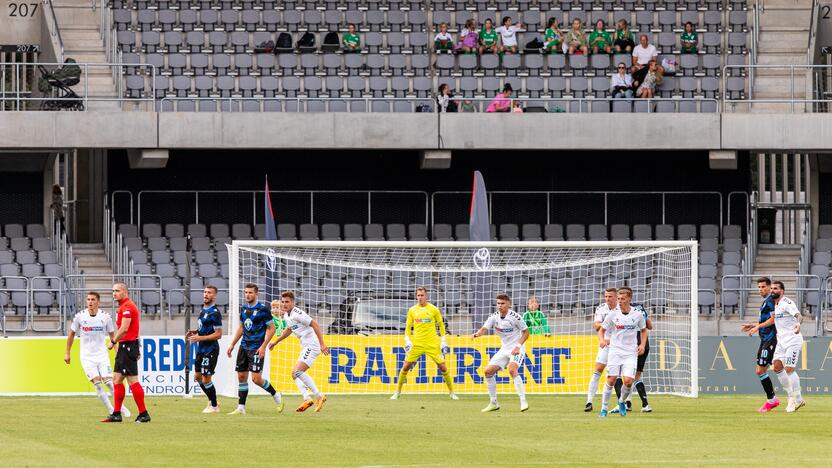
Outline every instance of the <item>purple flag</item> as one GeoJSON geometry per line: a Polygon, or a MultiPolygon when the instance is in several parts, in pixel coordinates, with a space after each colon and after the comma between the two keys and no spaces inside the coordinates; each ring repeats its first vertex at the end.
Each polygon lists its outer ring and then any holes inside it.
{"type": "Polygon", "coordinates": [[[264,199],[264,211],[265,233],[265,240],[277,240],[277,236],[274,218],[274,213],[271,205],[270,192],[268,180],[268,176],[266,176],[264,199]]]}
{"type": "Polygon", "coordinates": [[[471,241],[490,241],[490,225],[487,193],[483,177],[479,171],[475,171],[473,185],[470,210],[469,231],[471,241]]]}

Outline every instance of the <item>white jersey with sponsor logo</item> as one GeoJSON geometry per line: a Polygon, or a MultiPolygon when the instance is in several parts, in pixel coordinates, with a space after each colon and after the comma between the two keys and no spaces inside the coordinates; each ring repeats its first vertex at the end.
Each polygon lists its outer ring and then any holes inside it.
{"type": "Polygon", "coordinates": [[[320,347],[317,337],[311,325],[313,319],[306,312],[301,309],[294,307],[291,311],[284,315],[284,319],[286,323],[287,328],[291,330],[293,334],[299,338],[302,347],[311,347],[316,348],[320,347]]]}
{"type": "MultiPolygon", "coordinates": [[[[594,318],[594,322],[598,322],[603,323],[608,315],[613,311],[618,309],[617,307],[612,309],[611,310],[606,302],[602,302],[601,304],[596,307],[594,318]]],[[[605,335],[605,339],[610,339],[610,330],[606,328],[605,335]]]]}
{"type": "Polygon", "coordinates": [[[636,354],[638,349],[637,336],[641,330],[646,329],[646,321],[644,315],[631,307],[628,313],[624,313],[620,308],[615,308],[606,318],[602,326],[605,330],[610,332],[610,351],[621,355],[636,354]]]}
{"type": "Polygon", "coordinates": [[[109,314],[100,310],[93,316],[90,315],[88,309],[84,310],[75,314],[70,329],[76,333],[81,342],[80,355],[81,360],[98,362],[109,361],[109,356],[107,346],[107,339],[110,333],[115,332],[113,320],[109,314]]]}
{"type": "Polygon", "coordinates": [[[503,348],[512,348],[518,346],[524,331],[528,329],[526,324],[518,313],[511,309],[507,312],[505,317],[501,317],[499,312],[495,312],[490,315],[482,327],[488,330],[494,330],[501,340],[503,348]]]}
{"type": "Polygon", "coordinates": [[[800,312],[793,300],[783,296],[775,306],[774,317],[775,315],[775,324],[777,335],[777,343],[785,347],[803,340],[802,334],[793,332],[798,323],[796,316],[800,312]]]}

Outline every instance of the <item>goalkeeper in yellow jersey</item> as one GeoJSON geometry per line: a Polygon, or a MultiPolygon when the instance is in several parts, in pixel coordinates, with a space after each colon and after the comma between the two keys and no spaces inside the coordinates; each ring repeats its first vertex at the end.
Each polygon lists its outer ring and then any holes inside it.
{"type": "Polygon", "coordinates": [[[439,309],[427,300],[427,289],[419,286],[416,290],[417,304],[408,309],[405,332],[405,349],[407,353],[404,363],[398,377],[397,391],[391,396],[392,401],[398,399],[407,376],[416,361],[424,354],[434,361],[437,365],[449,390],[451,400],[459,400],[453,391],[452,381],[443,355],[449,353],[445,335],[445,327],[439,309]],[[436,329],[437,325],[439,329],[439,336],[437,336],[436,329]]]}

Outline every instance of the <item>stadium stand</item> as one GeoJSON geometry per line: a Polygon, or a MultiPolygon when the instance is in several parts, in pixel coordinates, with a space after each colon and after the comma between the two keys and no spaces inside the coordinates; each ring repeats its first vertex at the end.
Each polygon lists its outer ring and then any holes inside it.
{"type": "MultiPolygon", "coordinates": [[[[122,62],[151,64],[160,72],[154,78],[142,68],[125,67],[125,92],[128,97],[144,97],[155,93],[158,110],[197,111],[347,111],[367,111],[364,98],[372,98],[372,112],[411,112],[440,85],[448,83],[460,98],[473,99],[482,112],[486,100],[494,97],[505,84],[511,84],[520,97],[534,99],[526,107],[545,107],[552,111],[577,110],[567,107],[581,104],[549,100],[565,98],[610,98],[610,76],[619,62],[632,63],[629,54],[541,55],[539,49],[523,47],[534,38],[540,38],[549,18],[556,17],[562,25],[576,18],[582,20],[586,32],[597,19],[613,26],[620,18],[628,21],[637,37],[644,33],[659,50],[658,62],[677,63],[679,68],[672,77],[670,72],[657,88],[656,97],[677,99],[656,103],[656,112],[716,112],[718,99],[722,66],[748,63],[748,34],[745,2],[685,2],[665,1],[623,2],[476,1],[432,2],[430,13],[423,2],[369,1],[324,1],[299,3],[259,1],[170,2],[134,0],[113,2],[112,19],[122,62]],[[428,42],[441,23],[447,23],[455,37],[468,19],[501,21],[505,16],[524,23],[526,29],[519,34],[520,54],[503,56],[434,54],[428,42]],[[357,24],[363,48],[359,55],[323,49],[322,42],[328,32],[344,33],[349,23],[357,24]],[[679,36],[686,22],[693,23],[702,40],[699,54],[680,54],[679,36]],[[267,50],[260,46],[277,42],[284,33],[292,37],[292,48],[267,50]],[[313,47],[298,47],[300,37],[311,34],[315,39],[313,47]]],[[[591,107],[591,112],[646,112],[644,103],[597,101],[591,107]]],[[[734,70],[726,85],[733,98],[741,98],[746,87],[745,77],[734,70]]]]}

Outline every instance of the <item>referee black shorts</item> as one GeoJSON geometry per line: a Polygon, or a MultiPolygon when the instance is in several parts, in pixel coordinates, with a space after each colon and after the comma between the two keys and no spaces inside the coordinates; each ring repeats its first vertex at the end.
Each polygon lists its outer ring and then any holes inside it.
{"type": "Polygon", "coordinates": [[[140,356],[139,341],[135,340],[136,341],[124,341],[119,343],[115,361],[114,371],[125,376],[138,376],[138,361],[140,356]]]}
{"type": "Polygon", "coordinates": [[[637,361],[637,372],[643,372],[649,353],[650,348],[649,347],[649,341],[645,344],[645,349],[643,354],[638,356],[637,361]]]}

